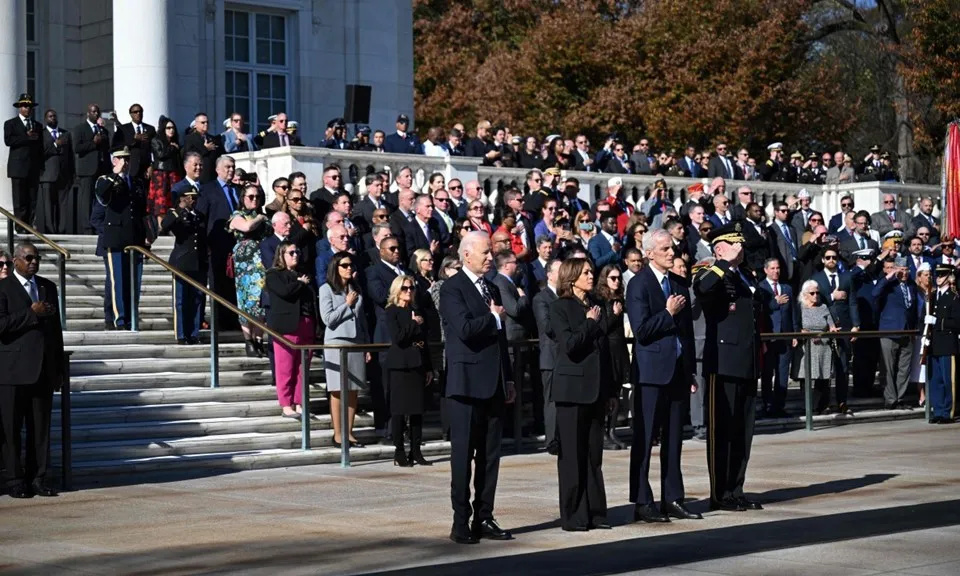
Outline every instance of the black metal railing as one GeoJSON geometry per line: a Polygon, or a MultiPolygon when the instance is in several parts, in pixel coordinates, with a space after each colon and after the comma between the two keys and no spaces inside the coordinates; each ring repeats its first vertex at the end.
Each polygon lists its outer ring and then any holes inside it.
{"type": "Polygon", "coordinates": [[[70,259],[70,252],[11,213],[0,206],[0,213],[7,218],[7,245],[8,251],[12,258],[15,247],[15,225],[25,230],[57,253],[57,259],[59,283],[58,305],[62,330],[66,330],[66,260],[70,259]]]}

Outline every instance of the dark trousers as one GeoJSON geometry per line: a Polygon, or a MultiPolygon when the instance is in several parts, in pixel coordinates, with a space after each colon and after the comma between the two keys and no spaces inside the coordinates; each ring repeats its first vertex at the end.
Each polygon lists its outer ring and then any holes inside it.
{"type": "MultiPolygon", "coordinates": [[[[199,338],[205,303],[205,294],[177,277],[174,281],[174,321],[177,340],[194,339],[199,338]]],[[[202,274],[191,273],[192,278],[201,283],[204,281],[202,274]]]]}
{"type": "Polygon", "coordinates": [[[552,399],[553,369],[547,370],[540,370],[543,393],[543,403],[544,425],[545,441],[548,446],[556,441],[557,435],[557,412],[556,405],[552,399]]]}
{"type": "Polygon", "coordinates": [[[82,176],[77,178],[77,191],[75,195],[71,195],[72,201],[69,205],[69,216],[72,220],[72,231],[67,233],[78,234],[94,234],[95,232],[90,224],[90,218],[95,186],[98,176],[82,176]]]}
{"type": "Polygon", "coordinates": [[[3,483],[8,487],[35,480],[42,480],[46,477],[50,455],[50,427],[52,406],[53,388],[47,381],[42,373],[39,382],[33,385],[22,386],[0,385],[0,424],[3,428],[2,460],[3,464],[3,483]],[[21,431],[26,425],[26,456],[21,467],[22,442],[21,431]]]}
{"type": "Polygon", "coordinates": [[[411,447],[410,454],[415,455],[420,454],[420,447],[422,439],[423,417],[421,414],[413,414],[406,417],[403,415],[395,415],[391,421],[393,440],[396,451],[404,451],[404,438],[405,420],[409,418],[410,441],[411,447]]]}
{"type": "Polygon", "coordinates": [[[75,218],[74,211],[75,199],[78,192],[76,187],[71,183],[67,183],[57,188],[57,233],[62,234],[75,234],[75,218]]]}
{"type": "Polygon", "coordinates": [[[492,519],[496,489],[498,481],[505,400],[502,386],[498,386],[497,391],[492,398],[484,399],[455,396],[449,397],[447,405],[450,411],[451,433],[451,498],[454,515],[454,526],[466,529],[472,515],[475,522],[492,519]],[[471,507],[470,496],[471,462],[476,471],[473,477],[474,500],[471,507]]]}
{"type": "MultiPolygon", "coordinates": [[[[836,387],[835,395],[838,404],[846,403],[848,400],[848,396],[850,377],[850,364],[849,360],[852,348],[850,343],[845,340],[836,340],[837,350],[835,367],[836,387]]],[[[844,328],[843,330],[849,330],[844,328]]]]}
{"type": "Polygon", "coordinates": [[[131,267],[129,254],[119,249],[105,249],[104,261],[105,265],[105,291],[104,296],[108,313],[104,321],[116,328],[129,328],[131,323],[131,314],[134,307],[139,305],[143,262],[142,256],[138,252],[135,257],[136,270],[133,284],[131,287],[131,267]]]}
{"type": "Polygon", "coordinates": [[[852,344],[854,359],[852,368],[853,376],[853,390],[855,395],[859,397],[868,397],[872,391],[876,379],[878,362],[880,355],[880,345],[878,339],[859,339],[852,344]]]}
{"type": "Polygon", "coordinates": [[[761,381],[762,398],[765,409],[769,412],[784,410],[789,380],[789,374],[790,360],[793,353],[790,341],[784,340],[767,341],[767,350],[764,356],[761,381]]]}
{"type": "Polygon", "coordinates": [[[928,387],[929,393],[927,399],[931,406],[931,415],[936,418],[954,418],[954,395],[955,369],[955,360],[953,356],[932,356],[929,360],[929,382],[928,387]]]}
{"type": "Polygon", "coordinates": [[[685,390],[689,390],[689,382],[685,382],[681,371],[682,367],[678,365],[674,381],[665,386],[657,386],[640,384],[634,394],[633,442],[631,447],[630,468],[630,501],[640,506],[654,504],[654,495],[649,482],[649,472],[653,440],[660,436],[660,490],[661,502],[674,502],[685,498],[681,468],[681,456],[685,390]]]}
{"type": "Polygon", "coordinates": [[[375,352],[371,353],[371,361],[367,363],[367,374],[370,385],[370,393],[373,406],[375,429],[383,432],[385,437],[390,434],[388,428],[390,420],[388,378],[389,371],[382,364],[386,358],[385,350],[382,354],[375,352]]]}
{"type": "Polygon", "coordinates": [[[606,403],[602,397],[591,404],[556,403],[557,416],[559,496],[561,526],[565,528],[587,527],[607,522],[607,507],[602,469],[603,432],[606,403]]]}
{"type": "Polygon", "coordinates": [[[60,191],[67,185],[54,182],[43,182],[39,184],[39,190],[37,195],[35,219],[35,227],[40,233],[47,234],[59,233],[60,209],[60,191]]]}
{"type": "Polygon", "coordinates": [[[38,181],[34,178],[11,178],[12,198],[14,213],[16,217],[31,226],[33,226],[35,217],[38,197],[38,181]]]}
{"type": "MultiPolygon", "coordinates": [[[[217,250],[212,250],[210,254],[209,271],[209,287],[217,294],[232,304],[236,305],[236,289],[234,279],[227,276],[227,262],[229,251],[217,250]]],[[[215,306],[216,319],[218,331],[234,331],[239,329],[239,320],[236,314],[222,306],[215,306]]]]}
{"type": "Polygon", "coordinates": [[[716,375],[712,375],[708,381],[706,418],[708,430],[707,439],[707,453],[709,474],[711,483],[711,501],[716,502],[726,499],[743,497],[743,488],[754,432],[756,385],[755,381],[716,375]]]}

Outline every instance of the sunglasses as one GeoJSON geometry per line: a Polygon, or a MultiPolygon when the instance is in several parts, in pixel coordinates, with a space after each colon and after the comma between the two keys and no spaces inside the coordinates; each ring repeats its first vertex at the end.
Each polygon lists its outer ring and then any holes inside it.
{"type": "Polygon", "coordinates": [[[482,211],[484,207],[480,206],[474,206],[469,208],[472,211],[482,211]]]}
{"type": "Polygon", "coordinates": [[[28,254],[23,256],[22,257],[22,258],[25,262],[30,263],[35,262],[33,261],[40,262],[41,260],[41,256],[39,255],[28,254]]]}
{"type": "Polygon", "coordinates": [[[883,203],[886,204],[893,204],[896,202],[892,200],[890,201],[884,200],[883,203]]]}
{"type": "Polygon", "coordinates": [[[339,268],[345,269],[349,268],[353,268],[354,266],[352,262],[342,262],[339,264],[339,268]]]}
{"type": "Polygon", "coordinates": [[[283,190],[289,190],[289,186],[287,185],[280,185],[276,188],[283,190]]]}
{"type": "Polygon", "coordinates": [[[248,195],[244,197],[245,199],[254,200],[258,199],[258,196],[256,195],[248,195]]]}
{"type": "Polygon", "coordinates": [[[448,202],[448,198],[435,198],[435,202],[441,202],[445,203],[448,202]]]}
{"type": "Polygon", "coordinates": [[[297,197],[293,198],[289,198],[286,200],[290,203],[300,203],[304,200],[303,199],[302,197],[297,197]]]}
{"type": "Polygon", "coordinates": [[[454,190],[461,190],[463,189],[462,186],[449,186],[449,189],[454,190]]]}
{"type": "Polygon", "coordinates": [[[6,261],[0,261],[0,268],[8,268],[12,267],[13,263],[13,262],[4,260],[6,261]]]}
{"type": "Polygon", "coordinates": [[[396,252],[400,249],[396,246],[392,246],[390,247],[386,247],[385,249],[389,252],[396,252]]]}
{"type": "Polygon", "coordinates": [[[130,110],[130,114],[142,114],[144,110],[140,109],[133,109],[135,110],[130,110]]]}
{"type": "Polygon", "coordinates": [[[335,180],[340,180],[342,176],[335,174],[329,177],[332,179],[335,180]]]}
{"type": "Polygon", "coordinates": [[[823,259],[827,261],[833,261],[837,260],[837,257],[835,256],[824,256],[823,259]]]}
{"type": "Polygon", "coordinates": [[[805,294],[809,295],[814,296],[818,295],[818,292],[814,291],[815,292],[808,292],[805,294]]]}
{"type": "Polygon", "coordinates": [[[413,290],[413,288],[412,287],[408,285],[405,285],[400,288],[401,293],[402,292],[409,292],[413,290]]]}
{"type": "Polygon", "coordinates": [[[850,203],[841,203],[841,207],[844,208],[852,208],[854,204],[850,203]]]}
{"type": "Polygon", "coordinates": [[[286,255],[291,256],[298,256],[300,255],[300,251],[295,249],[293,250],[292,250],[285,252],[286,255]]]}
{"type": "Polygon", "coordinates": [[[542,179],[538,178],[534,178],[536,179],[531,179],[532,182],[537,183],[541,183],[542,181],[542,179]]]}
{"type": "Polygon", "coordinates": [[[619,276],[608,276],[608,280],[610,281],[619,282],[621,279],[621,277],[619,276]]]}

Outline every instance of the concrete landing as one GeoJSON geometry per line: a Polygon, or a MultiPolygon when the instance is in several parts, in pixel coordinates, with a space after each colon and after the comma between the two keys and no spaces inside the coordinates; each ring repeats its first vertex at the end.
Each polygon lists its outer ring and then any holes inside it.
{"type": "MultiPolygon", "coordinates": [[[[934,426],[913,420],[756,436],[746,489],[767,510],[741,513],[709,512],[705,519],[655,526],[630,524],[631,506],[627,501],[629,453],[605,452],[604,469],[613,530],[569,534],[558,529],[556,463],[548,454],[506,456],[502,461],[496,513],[501,525],[514,531],[516,540],[459,547],[446,539],[450,529],[449,470],[445,458],[430,468],[399,469],[384,463],[360,464],[346,471],[332,465],[231,473],[217,476],[76,491],[54,499],[15,500],[0,496],[0,574],[354,574],[380,572],[395,574],[599,575],[606,574],[866,575],[871,574],[960,575],[960,425],[934,426]]],[[[690,507],[705,512],[708,483],[704,444],[692,440],[684,444],[683,466],[690,507]]]]}

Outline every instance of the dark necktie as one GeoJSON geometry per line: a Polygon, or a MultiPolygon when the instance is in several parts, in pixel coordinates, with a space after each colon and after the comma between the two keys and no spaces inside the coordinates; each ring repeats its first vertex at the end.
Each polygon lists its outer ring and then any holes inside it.
{"type": "Polygon", "coordinates": [[[866,244],[865,239],[862,235],[861,237],[860,235],[859,244],[860,249],[866,249],[866,244]]]}
{"type": "MultiPolygon", "coordinates": [[[[671,292],[668,278],[665,274],[661,281],[661,288],[665,297],[665,299],[669,299],[671,292]]],[[[679,337],[675,337],[675,344],[678,358],[681,353],[681,345],[679,337]]]]}
{"type": "Polygon", "coordinates": [[[480,290],[481,295],[486,305],[489,306],[492,301],[492,297],[490,293],[485,280],[481,277],[482,278],[478,278],[477,283],[480,290]]]}
{"type": "Polygon", "coordinates": [[[906,308],[909,308],[911,304],[911,299],[909,291],[906,285],[901,283],[900,287],[903,297],[904,303],[906,308]]]}
{"type": "Polygon", "coordinates": [[[836,274],[830,274],[830,285],[832,290],[835,291],[837,290],[837,285],[836,274]]]}

